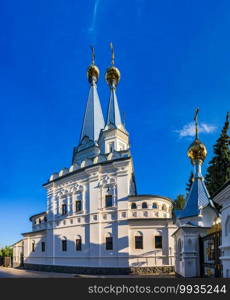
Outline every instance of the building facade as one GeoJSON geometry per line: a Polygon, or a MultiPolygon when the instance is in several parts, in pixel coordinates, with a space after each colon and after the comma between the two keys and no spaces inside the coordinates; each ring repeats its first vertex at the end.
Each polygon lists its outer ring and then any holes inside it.
{"type": "Polygon", "coordinates": [[[228,181],[216,194],[213,199],[221,208],[221,225],[222,239],[220,247],[221,251],[221,255],[220,260],[222,261],[223,271],[223,277],[228,278],[230,278],[230,181],[228,181]]]}
{"type": "Polygon", "coordinates": [[[173,202],[170,198],[154,195],[137,195],[133,160],[130,150],[129,135],[121,119],[116,92],[117,86],[120,79],[120,72],[114,65],[114,56],[112,60],[112,65],[106,70],[106,80],[109,86],[110,94],[106,122],[104,119],[97,90],[97,83],[99,75],[99,68],[94,64],[94,56],[92,63],[89,67],[87,73],[90,88],[80,138],[79,145],[74,148],[71,166],[51,175],[49,181],[44,184],[47,194],[47,210],[31,217],[32,231],[23,234],[24,252],[24,264],[25,268],[38,269],[89,272],[123,273],[132,271],[137,272],[174,272],[174,239],[172,235],[177,227],[173,220],[173,202]]]}
{"type": "Polygon", "coordinates": [[[130,149],[129,134],[121,118],[116,92],[120,77],[120,71],[114,66],[114,52],[112,58],[112,65],[106,70],[106,80],[109,87],[110,95],[106,119],[104,120],[97,88],[97,83],[99,76],[99,70],[94,61],[94,53],[92,57],[92,63],[87,70],[87,74],[90,87],[79,143],[73,150],[72,163],[69,167],[52,174],[47,182],[43,185],[47,193],[47,208],[44,212],[34,215],[29,219],[32,223],[32,231],[23,234],[23,241],[14,245],[14,263],[16,267],[24,263],[25,268],[57,271],[89,273],[150,273],[175,272],[182,277],[219,276],[222,272],[221,260],[223,264],[223,272],[225,277],[229,277],[230,264],[229,223],[230,225],[229,184],[215,197],[214,201],[223,207],[220,215],[206,188],[201,170],[207,151],[205,145],[198,139],[198,110],[195,116],[196,133],[194,142],[190,146],[187,153],[194,168],[194,178],[184,209],[176,211],[174,207],[174,202],[169,198],[157,195],[141,195],[137,193],[133,160],[130,149]],[[224,225],[222,244],[220,245],[221,238],[220,227],[220,216],[224,225]],[[222,248],[222,256],[219,252],[222,248]]]}

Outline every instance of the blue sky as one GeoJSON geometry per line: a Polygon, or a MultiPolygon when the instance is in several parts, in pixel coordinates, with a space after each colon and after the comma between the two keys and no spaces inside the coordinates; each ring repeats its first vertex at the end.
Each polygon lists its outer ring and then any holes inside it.
{"type": "Polygon", "coordinates": [[[126,114],[126,126],[130,134],[138,191],[140,193],[151,193],[175,198],[177,194],[184,193],[185,185],[190,174],[191,166],[186,154],[187,148],[192,141],[190,123],[193,119],[194,107],[200,106],[200,121],[204,132],[199,137],[208,147],[208,156],[202,173],[212,156],[212,146],[215,142],[223,125],[226,113],[229,109],[230,89],[230,43],[229,39],[230,19],[230,1],[195,0],[191,1],[115,0],[67,0],[52,1],[8,0],[0,2],[0,98],[1,108],[0,129],[1,137],[0,160],[1,169],[0,178],[1,185],[0,202],[0,246],[12,243],[21,237],[19,233],[32,230],[28,219],[31,215],[46,210],[46,195],[42,186],[52,173],[71,164],[72,149],[78,142],[89,87],[86,78],[86,69],[90,62],[90,54],[89,45],[95,45],[96,62],[101,72],[98,89],[104,113],[109,99],[109,91],[104,79],[104,73],[110,62],[109,41],[113,42],[116,54],[116,64],[121,72],[121,81],[116,91],[121,111],[126,114]]]}

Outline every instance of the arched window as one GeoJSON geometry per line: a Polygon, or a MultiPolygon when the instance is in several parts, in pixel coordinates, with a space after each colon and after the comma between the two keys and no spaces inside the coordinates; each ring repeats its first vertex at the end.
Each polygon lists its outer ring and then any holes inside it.
{"type": "Polygon", "coordinates": [[[136,203],[132,203],[131,205],[131,209],[137,209],[137,207],[136,203]]]}
{"type": "Polygon", "coordinates": [[[106,250],[113,250],[113,239],[111,233],[107,233],[105,238],[106,246],[106,250]]]}
{"type": "Polygon", "coordinates": [[[77,236],[76,243],[76,251],[81,251],[82,249],[82,243],[81,236],[77,236]]]}
{"type": "Polygon", "coordinates": [[[41,224],[41,218],[39,218],[39,224],[41,224]]]}
{"type": "Polygon", "coordinates": [[[47,222],[47,217],[45,215],[44,220],[44,222],[47,222]]]}
{"type": "Polygon", "coordinates": [[[225,236],[226,236],[230,235],[230,216],[228,216],[225,223],[225,236]]]}
{"type": "Polygon", "coordinates": [[[144,209],[148,208],[147,203],[145,202],[142,203],[142,208],[144,209]]]}
{"type": "Polygon", "coordinates": [[[113,200],[112,202],[113,198],[112,195],[106,195],[105,198],[105,207],[112,207],[113,203],[112,204],[113,200]]]}
{"type": "Polygon", "coordinates": [[[67,213],[67,205],[66,204],[62,204],[62,215],[66,215],[67,213]]]}
{"type": "Polygon", "coordinates": [[[157,209],[158,208],[157,203],[154,202],[152,205],[153,210],[154,209],[157,209]]]}
{"type": "Polygon", "coordinates": [[[67,250],[67,239],[64,237],[62,240],[62,251],[66,252],[67,250]]]}
{"type": "Polygon", "coordinates": [[[143,249],[143,234],[141,232],[137,232],[135,235],[135,249],[143,249]]]}
{"type": "Polygon", "coordinates": [[[32,241],[31,245],[32,247],[32,252],[35,252],[35,241],[32,241]]]}

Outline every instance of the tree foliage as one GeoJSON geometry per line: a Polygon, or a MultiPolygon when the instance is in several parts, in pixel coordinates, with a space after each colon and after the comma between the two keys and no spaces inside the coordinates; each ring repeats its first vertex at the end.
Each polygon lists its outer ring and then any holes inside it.
{"type": "Polygon", "coordinates": [[[11,256],[12,258],[13,254],[13,249],[11,247],[7,246],[5,246],[5,247],[0,249],[0,256],[3,257],[11,256]]]}
{"type": "Polygon", "coordinates": [[[175,209],[183,209],[185,204],[185,200],[184,195],[180,194],[181,195],[178,195],[175,201],[175,209]]]}
{"type": "Polygon", "coordinates": [[[216,143],[213,148],[214,155],[210,162],[209,162],[207,170],[207,173],[205,177],[205,182],[208,190],[210,194],[210,196],[213,196],[218,190],[226,181],[230,179],[230,136],[228,135],[229,123],[229,113],[227,113],[226,120],[220,136],[217,140],[216,143]]]}

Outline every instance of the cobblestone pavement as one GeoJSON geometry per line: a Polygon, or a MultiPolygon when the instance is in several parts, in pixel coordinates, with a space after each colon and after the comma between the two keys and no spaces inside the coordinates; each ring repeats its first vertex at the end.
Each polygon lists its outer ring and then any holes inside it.
{"type": "Polygon", "coordinates": [[[154,275],[141,275],[143,276],[135,275],[88,275],[60,273],[50,272],[33,271],[29,270],[20,269],[8,268],[0,267],[0,278],[74,278],[105,278],[155,278],[153,277],[157,278],[172,278],[176,276],[172,275],[160,275],[162,276],[154,275]]]}

